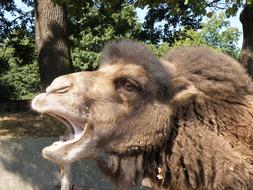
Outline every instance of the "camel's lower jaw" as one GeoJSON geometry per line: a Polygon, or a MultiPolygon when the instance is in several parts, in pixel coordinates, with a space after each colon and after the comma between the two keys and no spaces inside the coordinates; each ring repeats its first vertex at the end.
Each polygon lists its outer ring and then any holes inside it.
{"type": "Polygon", "coordinates": [[[56,163],[71,163],[78,159],[76,157],[78,156],[74,153],[81,151],[82,146],[79,145],[79,146],[76,144],[82,144],[77,142],[81,141],[84,137],[85,133],[87,129],[88,126],[87,123],[82,131],[82,132],[77,135],[73,135],[73,137],[68,139],[69,140],[61,141],[62,140],[54,142],[52,145],[45,147],[42,151],[42,153],[43,157],[56,163]]]}
{"type": "Polygon", "coordinates": [[[57,152],[55,147],[53,146],[55,146],[53,143],[53,145],[45,147],[42,151],[42,155],[44,158],[49,160],[57,164],[59,164],[66,163],[65,156],[62,155],[59,151],[58,149],[57,152]]]}
{"type": "Polygon", "coordinates": [[[60,165],[65,164],[69,164],[75,162],[76,160],[92,158],[96,156],[97,154],[97,143],[97,139],[89,137],[88,133],[86,136],[86,132],[88,127],[86,126],[83,131],[82,135],[79,136],[75,138],[65,141],[59,141],[55,142],[51,145],[46,147],[42,150],[42,153],[43,157],[55,163],[60,165]]]}
{"type": "Polygon", "coordinates": [[[49,160],[57,164],[61,165],[66,164],[70,164],[74,162],[79,159],[80,159],[80,152],[82,152],[81,148],[74,148],[61,146],[57,145],[60,141],[54,143],[50,146],[45,147],[42,151],[42,155],[44,158],[49,160]]]}

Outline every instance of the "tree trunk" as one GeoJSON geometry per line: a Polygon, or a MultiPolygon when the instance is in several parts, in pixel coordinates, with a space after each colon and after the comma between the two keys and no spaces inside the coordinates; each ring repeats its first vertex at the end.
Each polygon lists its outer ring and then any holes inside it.
{"type": "Polygon", "coordinates": [[[240,20],[242,24],[243,28],[243,43],[240,55],[240,61],[247,70],[247,71],[253,78],[253,6],[247,5],[246,5],[242,11],[240,15],[240,20]]]}
{"type": "Polygon", "coordinates": [[[38,50],[38,57],[40,74],[41,84],[41,89],[44,90],[53,80],[55,78],[61,75],[66,74],[72,72],[73,68],[70,55],[70,51],[68,43],[67,20],[67,13],[65,5],[58,5],[53,3],[52,0],[35,0],[35,28],[36,42],[38,50]]]}

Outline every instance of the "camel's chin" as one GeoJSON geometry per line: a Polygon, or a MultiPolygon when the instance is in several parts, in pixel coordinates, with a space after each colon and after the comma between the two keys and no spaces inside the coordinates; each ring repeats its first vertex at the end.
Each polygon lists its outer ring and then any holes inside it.
{"type": "Polygon", "coordinates": [[[58,164],[65,163],[71,163],[75,161],[74,158],[74,156],[72,159],[68,158],[67,153],[68,152],[64,151],[65,147],[65,143],[60,142],[62,141],[57,141],[51,145],[46,147],[42,150],[42,153],[43,157],[49,160],[58,164]]]}

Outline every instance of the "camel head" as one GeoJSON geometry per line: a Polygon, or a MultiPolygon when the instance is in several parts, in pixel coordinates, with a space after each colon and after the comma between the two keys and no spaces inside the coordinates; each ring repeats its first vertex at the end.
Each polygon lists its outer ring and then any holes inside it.
{"type": "Polygon", "coordinates": [[[89,72],[80,72],[62,76],[55,79],[45,92],[35,97],[32,102],[32,107],[35,111],[50,115],[63,122],[68,128],[69,134],[66,139],[54,143],[43,150],[43,156],[52,161],[58,163],[71,163],[78,159],[89,158],[95,158],[100,154],[111,152],[115,152],[118,154],[133,154],[156,146],[160,146],[169,130],[167,124],[171,110],[168,104],[173,95],[170,84],[171,74],[153,54],[148,49],[138,42],[127,40],[121,41],[114,41],[107,44],[102,53],[101,66],[97,71],[89,72]]]}

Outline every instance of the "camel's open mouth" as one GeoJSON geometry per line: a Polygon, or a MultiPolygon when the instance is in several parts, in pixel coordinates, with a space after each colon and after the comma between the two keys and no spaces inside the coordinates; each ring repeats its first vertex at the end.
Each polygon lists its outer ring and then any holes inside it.
{"type": "Polygon", "coordinates": [[[64,136],[60,138],[60,141],[54,143],[54,144],[57,143],[57,144],[62,143],[72,143],[77,141],[81,139],[81,138],[84,134],[86,130],[87,126],[87,124],[84,125],[84,127],[73,122],[72,122],[66,118],[54,113],[50,113],[46,113],[49,115],[60,121],[67,127],[68,131],[68,133],[64,136]]]}

